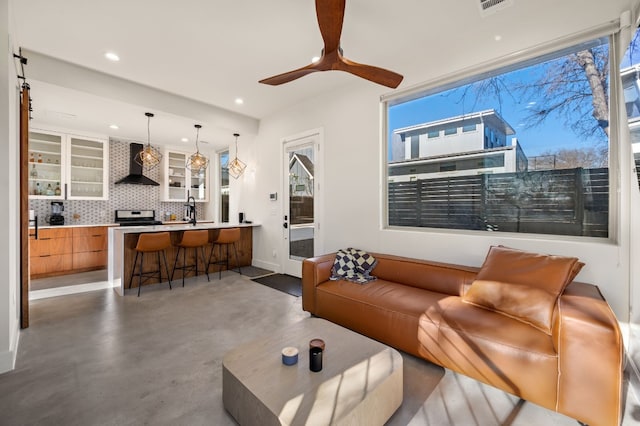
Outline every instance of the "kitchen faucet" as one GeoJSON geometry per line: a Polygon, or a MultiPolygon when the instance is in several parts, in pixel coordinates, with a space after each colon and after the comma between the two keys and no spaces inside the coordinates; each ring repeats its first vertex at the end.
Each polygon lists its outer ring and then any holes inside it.
{"type": "Polygon", "coordinates": [[[187,200],[187,201],[189,208],[189,223],[193,224],[195,227],[196,223],[196,208],[195,199],[193,196],[189,196],[187,200]]]}

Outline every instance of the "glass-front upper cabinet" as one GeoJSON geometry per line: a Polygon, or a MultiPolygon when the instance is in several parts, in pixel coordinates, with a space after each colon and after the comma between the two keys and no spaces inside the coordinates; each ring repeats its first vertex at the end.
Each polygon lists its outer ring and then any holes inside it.
{"type": "Polygon", "coordinates": [[[177,152],[167,152],[166,155],[168,168],[166,175],[169,179],[165,179],[164,185],[166,194],[165,201],[186,201],[187,197],[187,179],[186,175],[188,171],[185,166],[186,162],[186,154],[177,152]]]}
{"type": "Polygon", "coordinates": [[[185,152],[167,150],[164,153],[163,159],[164,165],[162,171],[162,187],[161,191],[162,197],[162,201],[172,201],[185,202],[189,196],[193,196],[196,201],[208,201],[208,197],[207,170],[199,172],[189,170],[186,165],[189,154],[185,152]]]}
{"type": "Polygon", "coordinates": [[[108,177],[106,164],[108,157],[105,141],[74,136],[70,136],[69,141],[70,157],[68,199],[75,199],[79,198],[86,199],[106,199],[108,177]]]}
{"type": "Polygon", "coordinates": [[[62,184],[63,180],[63,147],[64,135],[51,133],[30,132],[29,137],[29,195],[32,197],[43,197],[59,199],[63,198],[62,184]]]}
{"type": "Polygon", "coordinates": [[[206,169],[199,171],[190,171],[190,195],[194,197],[196,201],[207,201],[207,186],[206,181],[207,173],[206,169]]]}
{"type": "Polygon", "coordinates": [[[29,133],[29,194],[30,198],[55,199],[91,199],[104,200],[108,199],[108,144],[107,139],[94,138],[54,132],[46,130],[34,130],[29,133]]]}

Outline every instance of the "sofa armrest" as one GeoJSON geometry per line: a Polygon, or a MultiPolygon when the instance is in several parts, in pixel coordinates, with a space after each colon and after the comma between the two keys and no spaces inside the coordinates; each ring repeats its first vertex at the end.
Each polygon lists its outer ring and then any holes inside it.
{"type": "Polygon", "coordinates": [[[317,257],[305,259],[302,266],[302,306],[304,310],[312,314],[316,314],[316,286],[328,280],[331,274],[331,270],[335,259],[335,252],[317,257]]]}
{"type": "Polygon", "coordinates": [[[557,410],[592,426],[605,425],[617,425],[621,424],[624,351],[622,337],[616,317],[596,286],[580,283],[571,283],[558,301],[557,314],[554,326],[554,340],[558,353],[558,370],[559,368],[557,410]]]}

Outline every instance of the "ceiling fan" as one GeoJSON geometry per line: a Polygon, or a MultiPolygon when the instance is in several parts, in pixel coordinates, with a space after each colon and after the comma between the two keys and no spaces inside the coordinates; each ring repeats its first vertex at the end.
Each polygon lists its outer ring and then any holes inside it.
{"type": "Polygon", "coordinates": [[[344,71],[379,84],[392,88],[396,88],[402,80],[403,76],[394,72],[374,66],[356,63],[344,57],[340,44],[340,39],[344,18],[345,0],[316,0],[316,10],[317,18],[324,44],[321,57],[318,61],[301,68],[258,81],[263,84],[278,85],[289,82],[314,72],[336,70],[344,71]]]}

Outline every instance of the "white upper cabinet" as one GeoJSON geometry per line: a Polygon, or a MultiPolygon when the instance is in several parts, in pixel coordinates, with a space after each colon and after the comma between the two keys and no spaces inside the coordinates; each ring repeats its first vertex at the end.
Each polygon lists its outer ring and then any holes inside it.
{"type": "Polygon", "coordinates": [[[43,130],[34,130],[29,133],[29,194],[30,198],[58,199],[108,200],[108,139],[88,137],[43,130]]]}
{"type": "Polygon", "coordinates": [[[193,196],[197,202],[205,202],[209,200],[208,179],[208,169],[200,172],[192,172],[186,167],[187,159],[190,154],[185,152],[170,150],[165,150],[163,157],[163,161],[161,177],[161,201],[170,201],[185,202],[189,196],[193,196]]]}

